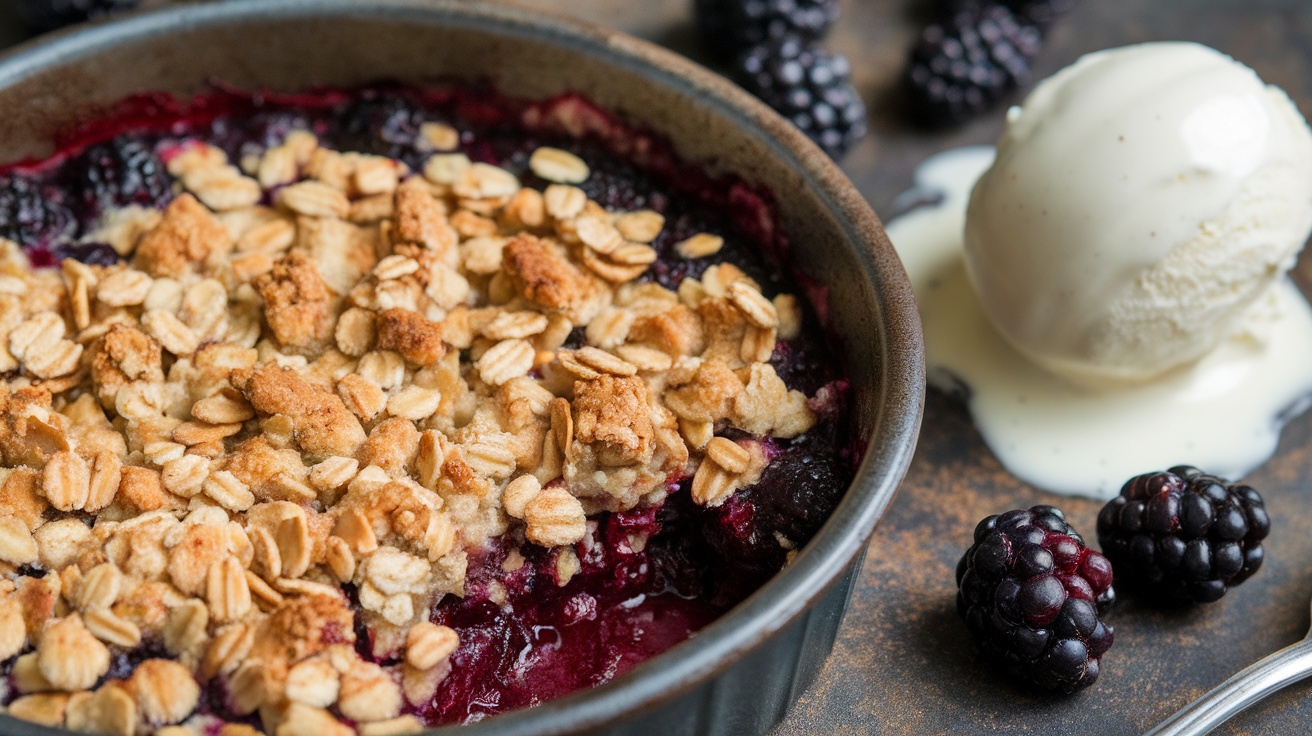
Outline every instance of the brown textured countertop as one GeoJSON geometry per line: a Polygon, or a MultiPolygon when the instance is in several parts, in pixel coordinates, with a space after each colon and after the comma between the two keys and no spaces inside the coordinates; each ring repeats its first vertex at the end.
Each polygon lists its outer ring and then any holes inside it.
{"type": "MultiPolygon", "coordinates": [[[[1116,627],[1116,644],[1104,659],[1100,682],[1072,698],[1042,698],[1012,687],[980,664],[955,612],[953,570],[979,518],[1039,502],[1058,504],[1090,540],[1099,503],[1055,496],[1035,490],[1006,473],[985,448],[961,405],[931,392],[918,451],[904,485],[876,533],[833,654],[821,676],[776,731],[776,736],[811,734],[938,734],[942,733],[1139,734],[1249,662],[1299,639],[1308,628],[1308,600],[1312,590],[1312,413],[1286,428],[1276,457],[1246,479],[1264,494],[1273,519],[1265,569],[1217,603],[1200,609],[1154,610],[1124,597],[1107,619],[1116,627]]],[[[1077,0],[1078,7],[1056,25],[1036,63],[1036,76],[1046,76],[1088,51],[1147,40],[1191,40],[1209,44],[1252,66],[1267,81],[1283,87],[1307,115],[1312,113],[1312,0],[1077,0]]],[[[843,0],[843,18],[829,43],[853,61],[856,80],[872,112],[872,135],[846,159],[844,167],[881,216],[895,195],[908,186],[916,164],[935,151],[960,145],[993,142],[1001,128],[1001,111],[953,133],[931,135],[908,129],[899,120],[893,86],[926,0],[843,0]]],[[[701,60],[687,0],[521,0],[521,4],[567,12],[653,40],[701,60]]],[[[1296,734],[1312,732],[1312,681],[1289,688],[1219,728],[1223,734],[1296,734]]],[[[0,47],[22,37],[7,3],[0,2],[0,47]]],[[[1306,291],[1312,282],[1312,257],[1304,257],[1296,271],[1306,291]]]]}

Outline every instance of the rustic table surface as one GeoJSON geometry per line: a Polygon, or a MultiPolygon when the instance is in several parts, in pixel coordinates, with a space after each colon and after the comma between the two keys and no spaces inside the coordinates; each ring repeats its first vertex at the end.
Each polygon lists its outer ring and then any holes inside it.
{"type": "MultiPolygon", "coordinates": [[[[819,679],[776,730],[776,736],[811,734],[963,734],[993,732],[1039,734],[1130,734],[1142,732],[1245,665],[1302,637],[1309,625],[1308,602],[1312,588],[1312,412],[1287,426],[1277,455],[1246,480],[1264,493],[1273,521],[1264,570],[1217,603],[1200,609],[1159,610],[1124,597],[1108,618],[1116,629],[1116,643],[1105,659],[1098,684],[1072,697],[1038,697],[1007,684],[981,663],[955,611],[953,570],[979,518],[1039,502],[1058,504],[1090,539],[1100,503],[1045,494],[1009,475],[986,449],[961,404],[930,392],[918,451],[905,482],[875,534],[835,650],[819,679]]],[[[1054,27],[1035,65],[1036,77],[1046,76],[1092,50],[1151,40],[1191,40],[1208,44],[1252,66],[1262,78],[1285,89],[1308,116],[1312,114],[1312,3],[1307,0],[1191,0],[1187,2],[1083,0],[1054,27]]],[[[1001,130],[1001,111],[951,133],[926,134],[902,123],[896,82],[906,51],[929,0],[844,0],[842,18],[829,43],[852,61],[856,81],[871,110],[872,133],[844,162],[845,169],[878,213],[887,217],[892,199],[910,184],[915,165],[931,154],[954,146],[992,142],[1001,130]]],[[[520,0],[521,4],[566,12],[652,40],[705,62],[691,23],[691,0],[520,0]]],[[[1288,688],[1218,729],[1224,734],[1298,734],[1312,732],[1312,681],[1288,688]]],[[[27,35],[7,3],[0,2],[0,47],[17,42],[27,35]]],[[[1304,257],[1295,272],[1305,291],[1312,291],[1312,257],[1304,257]]]]}

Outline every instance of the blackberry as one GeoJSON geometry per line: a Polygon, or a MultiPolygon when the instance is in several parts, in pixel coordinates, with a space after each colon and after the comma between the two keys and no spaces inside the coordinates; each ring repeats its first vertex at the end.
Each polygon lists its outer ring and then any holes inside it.
{"type": "Polygon", "coordinates": [[[94,218],[106,210],[133,205],[160,208],[171,198],[171,181],[165,165],[152,146],[142,141],[126,137],[121,137],[88,148],[68,169],[64,185],[71,191],[80,191],[87,217],[94,218]]]}
{"type": "Polygon", "coordinates": [[[1131,478],[1099,514],[1097,530],[1099,543],[1118,571],[1119,581],[1156,597],[1185,601],[1210,602],[1221,598],[1229,588],[1243,582],[1261,566],[1265,554],[1261,542],[1267,535],[1271,525],[1261,497],[1251,486],[1232,483],[1189,466],[1176,466],[1165,472],[1150,473],[1131,478]]]}
{"type": "Polygon", "coordinates": [[[108,244],[90,242],[92,243],[65,243],[54,246],[51,250],[52,257],[57,261],[66,258],[71,258],[89,265],[110,266],[118,263],[121,259],[117,252],[108,244]]]}
{"type": "Polygon", "coordinates": [[[1059,690],[1069,693],[1092,684],[1098,677],[1101,657],[1113,644],[1113,628],[1103,623],[1098,616],[1114,602],[1112,565],[1104,556],[1087,548],[1057,508],[1042,505],[988,517],[975,528],[974,541],[957,566],[958,610],[984,655],[1024,682],[1043,690],[1059,690]]]}
{"type": "Polygon", "coordinates": [[[837,18],[839,11],[838,0],[694,0],[694,11],[699,28],[708,48],[726,61],[731,61],[743,51],[753,46],[791,34],[810,40],[819,40],[825,35],[837,18]]]}
{"type": "Polygon", "coordinates": [[[139,0],[19,0],[15,3],[22,20],[35,30],[46,31],[80,22],[116,11],[131,9],[139,4],[139,0]]]}
{"type": "Polygon", "coordinates": [[[422,111],[401,96],[385,95],[356,101],[343,111],[341,128],[337,144],[345,150],[399,158],[413,149],[423,117],[422,111]]]}
{"type": "Polygon", "coordinates": [[[995,5],[1003,5],[1019,18],[1041,28],[1047,28],[1059,17],[1074,7],[1075,0],[937,0],[935,9],[938,17],[951,17],[963,12],[979,14],[995,5]]]}
{"type": "Polygon", "coordinates": [[[1075,0],[1008,0],[1007,5],[1021,18],[1041,28],[1048,28],[1059,16],[1064,14],[1074,7],[1075,0]]]}
{"type": "Polygon", "coordinates": [[[995,5],[979,13],[959,13],[950,20],[927,26],[911,50],[904,76],[911,115],[923,124],[939,127],[960,123],[992,106],[1031,78],[1030,61],[1041,45],[1041,34],[1036,26],[1018,19],[1005,6],[995,5]]]}
{"type": "Polygon", "coordinates": [[[866,109],[850,78],[851,70],[845,56],[829,53],[796,35],[788,35],[751,48],[740,57],[737,70],[740,84],[772,107],[804,132],[833,158],[837,160],[866,134],[866,109]]]}
{"type": "Polygon", "coordinates": [[[72,213],[64,206],[62,193],[56,188],[43,186],[21,175],[0,178],[0,236],[28,247],[46,247],[71,235],[76,227],[72,213]]]}

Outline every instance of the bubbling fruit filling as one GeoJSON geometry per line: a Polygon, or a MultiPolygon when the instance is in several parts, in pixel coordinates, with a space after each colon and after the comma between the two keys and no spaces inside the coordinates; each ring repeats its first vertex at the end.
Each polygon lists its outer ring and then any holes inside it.
{"type": "Polygon", "coordinates": [[[760,587],[817,532],[852,479],[859,454],[851,428],[849,387],[798,284],[823,301],[823,291],[785,275],[786,249],[767,194],[682,164],[664,140],[624,124],[575,95],[528,103],[479,87],[376,86],[293,95],[255,94],[220,88],[187,102],[145,94],[56,139],[56,154],[0,169],[0,471],[0,697],[12,717],[109,734],[384,734],[483,718],[605,683],[688,638],[760,587]]]}

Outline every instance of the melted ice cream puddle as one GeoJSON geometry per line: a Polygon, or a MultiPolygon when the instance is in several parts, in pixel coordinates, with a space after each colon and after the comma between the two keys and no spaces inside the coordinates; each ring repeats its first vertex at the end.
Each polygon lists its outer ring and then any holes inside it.
{"type": "Polygon", "coordinates": [[[1058,493],[1111,498],[1131,476],[1186,462],[1231,479],[1242,477],[1273,454],[1283,423],[1307,407],[1312,390],[1312,310],[1289,278],[1282,279],[1248,312],[1244,329],[1197,362],[1144,384],[1103,390],[1079,388],[1044,371],[1017,352],[994,330],[967,278],[961,254],[966,205],[973,184],[994,159],[991,146],[951,150],[927,160],[917,171],[915,195],[941,195],[941,202],[911,211],[890,222],[886,229],[911,278],[923,321],[930,383],[941,390],[965,393],[971,414],[986,443],[1008,470],[1035,486],[1058,493]]]}

